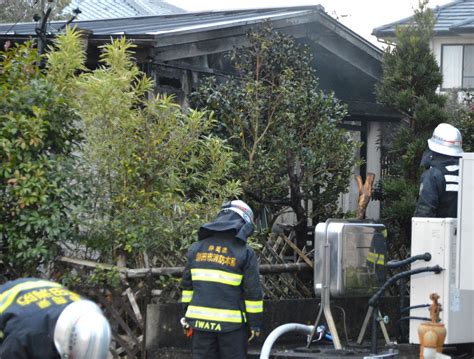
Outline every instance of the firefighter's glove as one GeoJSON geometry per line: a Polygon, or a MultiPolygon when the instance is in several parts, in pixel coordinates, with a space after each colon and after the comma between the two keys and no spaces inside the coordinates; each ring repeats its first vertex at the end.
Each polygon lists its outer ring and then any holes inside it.
{"type": "Polygon", "coordinates": [[[182,325],[184,335],[189,338],[191,338],[193,334],[193,329],[187,322],[185,317],[182,317],[180,321],[181,327],[182,325]]]}
{"type": "Polygon", "coordinates": [[[251,327],[250,330],[250,335],[248,339],[248,341],[249,343],[256,340],[260,335],[260,328],[258,327],[251,327]]]}

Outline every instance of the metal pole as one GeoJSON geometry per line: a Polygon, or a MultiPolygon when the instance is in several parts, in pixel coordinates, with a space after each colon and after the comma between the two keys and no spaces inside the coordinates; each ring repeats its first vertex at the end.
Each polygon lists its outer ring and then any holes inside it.
{"type": "Polygon", "coordinates": [[[45,12],[46,4],[46,0],[41,0],[40,3],[40,16],[38,22],[36,26],[36,31],[38,38],[38,54],[41,56],[44,52],[47,44],[46,35],[46,30],[47,20],[52,10],[50,6],[45,12]]]}
{"type": "Polygon", "coordinates": [[[316,320],[314,324],[313,329],[308,339],[307,348],[309,348],[314,337],[317,327],[322,316],[324,314],[327,323],[331,334],[333,339],[333,343],[336,350],[341,350],[342,346],[338,335],[336,326],[331,312],[330,305],[330,245],[327,234],[327,230],[331,219],[326,220],[325,235],[325,240],[323,260],[323,279],[321,295],[321,304],[319,312],[316,320]]]}
{"type": "Polygon", "coordinates": [[[368,325],[369,321],[372,317],[373,310],[374,308],[369,306],[369,307],[364,320],[357,340],[357,344],[362,344],[365,333],[368,325]]]}
{"type": "Polygon", "coordinates": [[[371,346],[371,354],[377,354],[377,328],[378,314],[379,312],[378,307],[374,307],[372,314],[372,327],[371,346]]]}
{"type": "MultiPolygon", "coordinates": [[[[405,296],[406,284],[406,280],[407,279],[403,278],[400,281],[399,285],[400,299],[400,314],[402,311],[405,307],[405,296]]],[[[404,320],[399,322],[400,340],[402,343],[405,342],[406,334],[405,328],[405,324],[404,320]]]]}

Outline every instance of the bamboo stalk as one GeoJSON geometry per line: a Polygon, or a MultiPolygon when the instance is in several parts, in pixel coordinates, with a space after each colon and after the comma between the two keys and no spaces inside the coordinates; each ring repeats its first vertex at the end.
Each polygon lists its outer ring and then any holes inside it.
{"type": "MultiPolygon", "coordinates": [[[[108,270],[116,270],[130,278],[143,278],[149,275],[156,276],[165,275],[177,277],[181,277],[185,267],[165,267],[145,268],[131,269],[124,267],[118,267],[111,265],[98,263],[91,261],[66,257],[59,257],[58,260],[65,263],[91,268],[100,268],[108,270]]],[[[308,264],[304,263],[288,263],[286,264],[263,264],[259,266],[260,274],[264,275],[269,274],[288,273],[305,271],[313,269],[308,264]]]]}

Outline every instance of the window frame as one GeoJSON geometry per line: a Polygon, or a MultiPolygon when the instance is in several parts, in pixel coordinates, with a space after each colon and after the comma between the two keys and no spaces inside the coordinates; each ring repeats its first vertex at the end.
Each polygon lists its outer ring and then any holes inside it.
{"type": "MultiPolygon", "coordinates": [[[[440,65],[440,70],[443,76],[443,83],[444,81],[443,65],[444,55],[444,51],[445,47],[450,46],[461,46],[462,50],[462,54],[461,77],[461,86],[459,87],[445,87],[441,86],[440,89],[442,91],[448,91],[454,89],[470,90],[474,90],[474,86],[469,88],[464,87],[464,54],[465,48],[466,46],[470,46],[474,47],[474,43],[448,43],[446,44],[441,44],[440,65]]],[[[474,75],[472,76],[468,76],[468,78],[473,79],[474,79],[474,75]]],[[[473,62],[474,64],[474,60],[473,58],[473,62]]]]}

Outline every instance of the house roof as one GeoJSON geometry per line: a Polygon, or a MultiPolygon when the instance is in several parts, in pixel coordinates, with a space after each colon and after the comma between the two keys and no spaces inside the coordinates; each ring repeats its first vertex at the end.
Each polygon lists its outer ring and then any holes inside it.
{"type": "Polygon", "coordinates": [[[111,18],[133,17],[137,16],[156,15],[163,15],[175,13],[182,13],[184,10],[160,0],[72,0],[70,4],[64,9],[64,13],[72,13],[74,9],[78,8],[81,12],[77,17],[78,20],[91,20],[111,18]]]}
{"type": "MultiPolygon", "coordinates": [[[[465,33],[470,33],[474,32],[474,0],[457,0],[447,4],[433,8],[434,15],[436,20],[434,28],[434,32],[436,36],[449,35],[457,35],[465,33]]],[[[381,38],[394,37],[396,26],[401,26],[409,24],[413,20],[413,16],[375,28],[372,33],[375,36],[381,38]]]]}
{"type": "MultiPolygon", "coordinates": [[[[333,51],[337,48],[342,48],[342,43],[347,44],[355,49],[347,51],[348,61],[357,67],[368,68],[367,62],[380,62],[382,58],[382,52],[379,48],[340,23],[325,12],[323,7],[319,5],[294,7],[212,11],[153,16],[146,16],[80,21],[74,21],[72,25],[88,32],[88,38],[91,43],[110,42],[111,37],[125,36],[136,43],[169,53],[174,52],[178,58],[184,53],[189,54],[194,49],[193,56],[198,55],[197,43],[207,41],[207,47],[212,46],[212,42],[221,42],[226,38],[232,41],[238,38],[242,39],[252,27],[265,21],[271,21],[273,29],[280,30],[302,27],[306,24],[317,23],[324,36],[307,33],[299,34],[299,36],[317,36],[317,42],[324,43],[333,51]],[[355,56],[356,52],[360,52],[360,56],[355,56]]],[[[17,24],[0,24],[0,40],[22,40],[36,36],[36,23],[19,23],[17,24]]],[[[46,30],[47,36],[55,36],[63,29],[66,21],[50,21],[46,30]]],[[[238,43],[229,43],[225,46],[232,47],[238,43]]],[[[378,78],[379,74],[373,73],[372,78],[378,78]]],[[[168,56],[165,60],[175,59],[168,56]]]]}
{"type": "MultiPolygon", "coordinates": [[[[150,38],[164,37],[170,35],[199,33],[204,31],[234,28],[238,26],[257,24],[267,20],[273,21],[282,20],[288,23],[296,24],[308,21],[314,21],[314,16],[318,16],[346,37],[366,49],[373,52],[374,56],[378,56],[380,50],[374,45],[337,21],[325,13],[324,8],[318,4],[314,6],[305,6],[278,8],[272,8],[218,11],[211,11],[163,15],[141,16],[133,16],[95,20],[84,20],[74,21],[73,25],[91,32],[92,38],[106,36],[109,41],[111,36],[120,36],[125,35],[130,38],[150,38]]],[[[0,24],[0,37],[17,38],[35,36],[36,23],[20,23],[16,24],[0,24]]],[[[64,25],[66,21],[51,21],[48,25],[47,34],[54,36],[64,25]]],[[[115,0],[101,0],[101,3],[112,2],[115,0]]],[[[144,2],[148,0],[140,0],[144,2]]]]}
{"type": "MultiPolygon", "coordinates": [[[[101,44],[110,42],[111,38],[124,36],[138,45],[142,52],[142,61],[147,61],[159,66],[186,59],[224,52],[246,44],[248,31],[253,27],[267,21],[271,22],[273,29],[289,34],[310,45],[314,55],[313,64],[318,74],[321,88],[325,90],[334,91],[339,98],[349,104],[350,112],[353,117],[384,119],[391,120],[397,116],[386,110],[375,107],[374,85],[379,82],[382,74],[381,65],[383,54],[382,50],[328,15],[320,5],[312,6],[216,11],[94,20],[73,22],[80,28],[87,31],[88,44],[97,49],[101,44]]],[[[20,24],[0,24],[0,42],[9,40],[22,41],[35,35],[36,23],[22,23],[20,24]]],[[[47,30],[49,36],[54,36],[64,27],[65,21],[51,21],[47,30]]]]}

